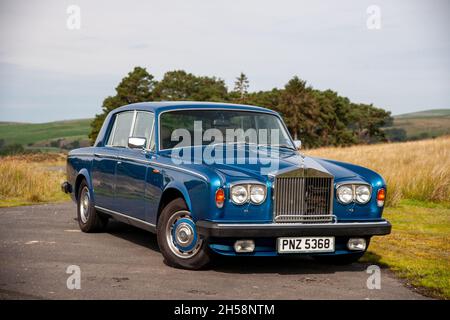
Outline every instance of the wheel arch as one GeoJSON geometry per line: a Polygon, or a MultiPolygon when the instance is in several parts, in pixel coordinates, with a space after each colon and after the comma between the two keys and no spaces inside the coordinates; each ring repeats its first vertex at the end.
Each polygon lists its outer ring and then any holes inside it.
{"type": "Polygon", "coordinates": [[[178,186],[174,184],[169,184],[164,190],[161,196],[160,201],[158,207],[157,218],[156,222],[158,222],[161,213],[165,206],[173,200],[180,198],[184,201],[189,211],[192,213],[192,208],[190,198],[188,193],[186,189],[178,186]]]}
{"type": "Polygon", "coordinates": [[[78,174],[75,181],[74,190],[74,194],[76,201],[78,198],[79,187],[82,181],[85,180],[91,192],[91,195],[93,195],[93,192],[92,185],[89,173],[87,170],[88,169],[82,169],[78,174]]]}

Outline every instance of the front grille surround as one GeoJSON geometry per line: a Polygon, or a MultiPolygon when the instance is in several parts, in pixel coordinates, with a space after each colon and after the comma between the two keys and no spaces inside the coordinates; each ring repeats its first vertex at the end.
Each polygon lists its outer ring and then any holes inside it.
{"type": "Polygon", "coordinates": [[[316,173],[310,176],[304,176],[297,173],[292,175],[276,176],[274,185],[273,218],[275,223],[329,223],[336,222],[336,218],[333,214],[332,210],[333,206],[333,199],[334,181],[333,176],[325,173],[321,174],[316,173]]]}

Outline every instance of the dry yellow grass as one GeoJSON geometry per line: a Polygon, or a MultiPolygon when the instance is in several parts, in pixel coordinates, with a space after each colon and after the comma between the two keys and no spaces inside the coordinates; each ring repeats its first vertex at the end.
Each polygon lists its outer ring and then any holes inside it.
{"type": "Polygon", "coordinates": [[[450,232],[450,137],[443,137],[438,139],[413,142],[358,146],[343,148],[324,148],[304,151],[309,155],[358,164],[372,169],[381,174],[387,182],[388,194],[388,203],[391,207],[386,209],[384,215],[393,225],[392,233],[388,236],[373,238],[369,250],[364,259],[373,263],[388,265],[399,276],[405,279],[410,284],[424,289],[424,293],[439,298],[450,299],[450,268],[448,236],[450,232]]]}
{"type": "Polygon", "coordinates": [[[60,191],[60,184],[64,179],[65,171],[61,169],[65,166],[64,155],[28,155],[26,156],[16,156],[0,158],[0,206],[11,206],[54,201],[59,201],[68,198],[60,191]]]}
{"type": "Polygon", "coordinates": [[[401,199],[412,199],[424,201],[443,202],[450,202],[450,136],[445,136],[437,139],[412,142],[384,144],[362,146],[323,148],[304,151],[308,155],[315,156],[362,165],[378,172],[386,179],[388,191],[388,205],[397,205],[401,199]]]}

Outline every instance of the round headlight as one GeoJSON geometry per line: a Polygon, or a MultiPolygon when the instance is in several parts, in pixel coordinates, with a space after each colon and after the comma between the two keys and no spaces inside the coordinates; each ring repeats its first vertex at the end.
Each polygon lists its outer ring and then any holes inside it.
{"type": "Polygon", "coordinates": [[[361,185],[357,187],[355,191],[356,199],[357,202],[363,204],[367,203],[370,200],[371,196],[370,189],[368,186],[364,185],[361,185]]]}
{"type": "Polygon", "coordinates": [[[238,185],[231,188],[231,199],[234,203],[239,205],[245,203],[248,199],[248,194],[246,186],[238,185]]]}
{"type": "Polygon", "coordinates": [[[254,204],[259,204],[263,202],[265,198],[265,187],[261,185],[252,185],[250,188],[250,198],[251,202],[256,203],[254,204]]]}
{"type": "Polygon", "coordinates": [[[337,197],[340,202],[344,204],[348,204],[353,201],[353,191],[351,186],[345,185],[344,186],[340,186],[337,190],[337,197]]]}

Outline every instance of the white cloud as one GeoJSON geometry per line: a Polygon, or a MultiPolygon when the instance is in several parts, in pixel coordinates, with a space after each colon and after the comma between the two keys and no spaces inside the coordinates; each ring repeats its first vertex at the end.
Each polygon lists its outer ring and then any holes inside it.
{"type": "MultiPolygon", "coordinates": [[[[76,101],[80,98],[75,92],[90,92],[83,102],[88,104],[85,116],[90,116],[99,111],[106,90],[92,92],[88,87],[97,86],[100,78],[104,82],[100,87],[113,89],[121,77],[136,65],[146,66],[159,79],[167,70],[184,69],[193,73],[223,77],[231,87],[234,77],[241,71],[246,72],[251,81],[251,91],[283,86],[295,73],[320,89],[331,88],[353,100],[375,104],[398,113],[430,107],[449,107],[449,91],[450,44],[448,38],[450,5],[447,1],[376,1],[381,8],[382,30],[371,31],[366,28],[366,9],[372,1],[262,1],[252,0],[236,2],[212,0],[174,1],[42,1],[8,1],[0,3],[0,67],[13,65],[21,69],[21,73],[9,75],[14,83],[25,83],[27,77],[44,77],[39,91],[23,92],[30,97],[21,97],[31,109],[35,100],[46,101],[44,97],[53,92],[56,84],[51,75],[59,75],[59,84],[70,83],[69,77],[78,79],[74,93],[57,84],[61,99],[76,101]],[[66,28],[67,8],[71,3],[81,7],[81,29],[71,31],[66,28]]],[[[0,78],[0,113],[2,117],[15,118],[15,114],[8,110],[18,100],[10,92],[18,89],[0,78]]],[[[4,77],[5,71],[0,69],[0,77],[4,77]]],[[[58,101],[52,100],[47,103],[53,105],[58,101]]]]}

